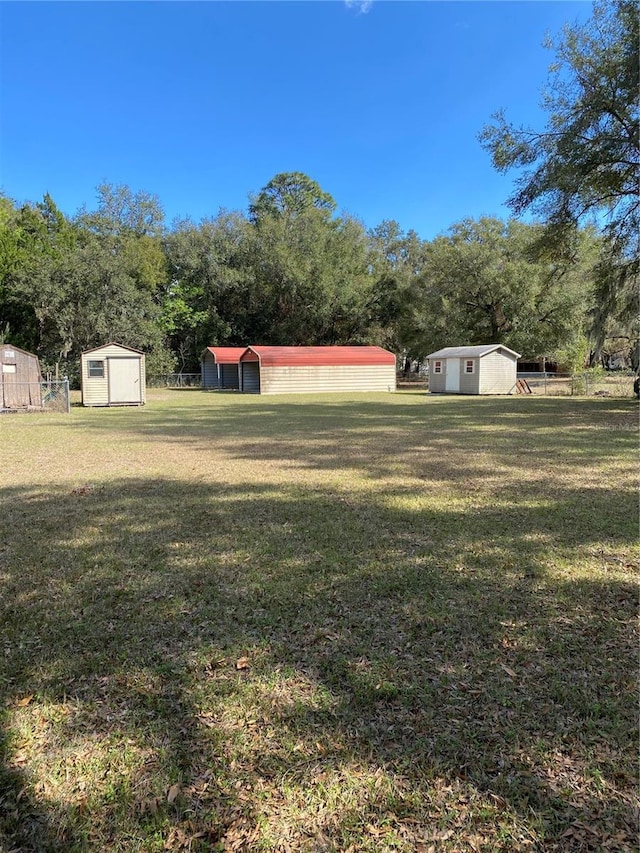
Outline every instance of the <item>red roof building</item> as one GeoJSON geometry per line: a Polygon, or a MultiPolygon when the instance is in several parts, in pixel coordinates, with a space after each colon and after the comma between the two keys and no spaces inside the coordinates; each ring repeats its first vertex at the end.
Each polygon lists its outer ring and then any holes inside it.
{"type": "Polygon", "coordinates": [[[249,346],[239,358],[239,380],[240,390],[246,393],[258,393],[265,394],[288,393],[396,391],[396,360],[394,354],[377,346],[314,346],[310,347],[262,346],[249,346]]]}
{"type": "Polygon", "coordinates": [[[247,347],[207,347],[203,352],[201,358],[201,377],[202,387],[212,389],[220,389],[239,390],[239,373],[238,366],[240,357],[245,351],[247,347]]]}

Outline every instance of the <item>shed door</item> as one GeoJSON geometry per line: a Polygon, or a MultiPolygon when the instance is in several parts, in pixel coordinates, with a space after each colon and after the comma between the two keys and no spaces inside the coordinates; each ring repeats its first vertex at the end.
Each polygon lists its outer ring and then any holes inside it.
{"type": "Polygon", "coordinates": [[[108,358],[108,371],[109,403],[140,403],[142,399],[140,383],[140,359],[136,357],[132,358],[122,357],[124,358],[108,358]]]}
{"type": "Polygon", "coordinates": [[[246,393],[260,393],[260,371],[259,362],[255,361],[249,361],[240,363],[241,375],[241,390],[246,393]]]}
{"type": "MultiPolygon", "coordinates": [[[[2,396],[0,400],[2,407],[11,408],[21,407],[25,405],[24,398],[24,393],[21,393],[21,388],[17,382],[17,364],[3,362],[1,366],[2,373],[0,375],[0,387],[2,391],[2,396]]],[[[27,387],[27,406],[28,404],[28,385],[27,387]]]]}
{"type": "Polygon", "coordinates": [[[460,388],[460,358],[448,358],[446,361],[445,391],[452,392],[459,392],[460,388]]]}

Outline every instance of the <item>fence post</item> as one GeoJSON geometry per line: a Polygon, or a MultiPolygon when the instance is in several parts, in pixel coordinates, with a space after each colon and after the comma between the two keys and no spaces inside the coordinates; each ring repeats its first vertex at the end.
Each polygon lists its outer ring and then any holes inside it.
{"type": "Polygon", "coordinates": [[[69,380],[67,376],[65,376],[63,381],[65,390],[66,398],[66,413],[70,415],[70,395],[69,380]]]}

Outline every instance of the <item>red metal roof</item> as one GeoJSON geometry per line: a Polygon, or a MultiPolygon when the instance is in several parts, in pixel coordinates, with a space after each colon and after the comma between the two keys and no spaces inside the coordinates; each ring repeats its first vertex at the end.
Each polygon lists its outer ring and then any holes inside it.
{"type": "Polygon", "coordinates": [[[207,349],[214,357],[216,363],[221,364],[238,363],[240,357],[247,347],[207,347],[207,349]]]}
{"type": "Polygon", "coordinates": [[[396,361],[394,354],[376,346],[313,346],[309,347],[301,346],[297,347],[281,346],[251,346],[246,349],[246,358],[240,360],[251,360],[251,353],[255,353],[258,357],[262,366],[317,366],[364,365],[395,365],[396,361]]]}

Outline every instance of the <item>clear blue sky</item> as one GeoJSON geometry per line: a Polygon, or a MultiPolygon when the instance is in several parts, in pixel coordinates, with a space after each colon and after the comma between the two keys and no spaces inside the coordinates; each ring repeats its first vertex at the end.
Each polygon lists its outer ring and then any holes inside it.
{"type": "Polygon", "coordinates": [[[335,2],[135,2],[0,3],[1,111],[0,188],[16,201],[37,201],[48,191],[65,214],[73,214],[84,204],[95,208],[97,184],[106,181],[157,194],[168,219],[188,215],[197,221],[223,208],[246,210],[249,193],[258,191],[278,172],[303,171],[334,197],[340,210],[356,215],[369,228],[388,218],[428,239],[466,216],[509,215],[504,203],[512,188],[511,177],[497,175],[476,138],[494,111],[504,106],[511,120],[543,127],[539,96],[554,54],[541,46],[546,33],[557,35],[565,22],[584,21],[591,15],[591,2],[398,2],[349,3],[335,2]]]}

